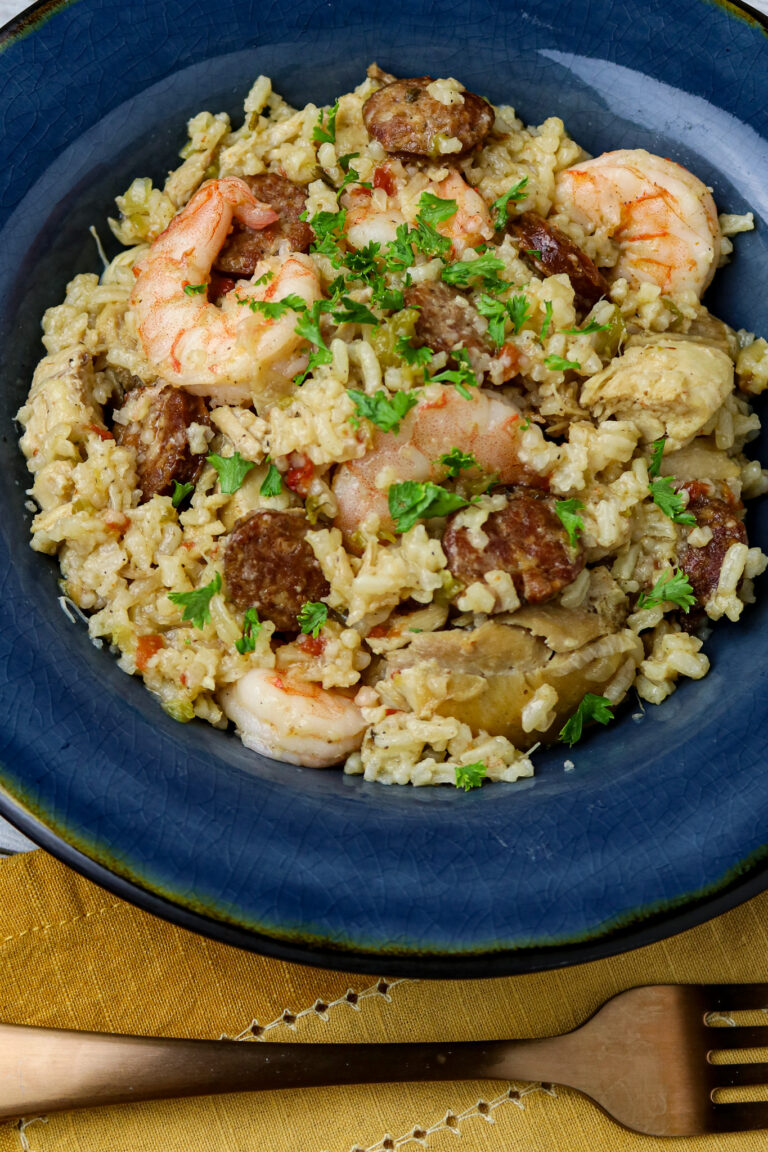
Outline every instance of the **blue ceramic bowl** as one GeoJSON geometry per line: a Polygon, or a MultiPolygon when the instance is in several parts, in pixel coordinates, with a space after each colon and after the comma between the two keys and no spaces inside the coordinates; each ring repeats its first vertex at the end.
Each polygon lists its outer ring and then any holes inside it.
{"type": "MultiPolygon", "coordinates": [[[[137,679],[130,679],[58,608],[57,565],[29,549],[24,492],[29,483],[12,424],[39,355],[39,319],[75,271],[99,269],[88,225],[101,225],[119,194],[136,174],[162,180],[185,137],[185,119],[202,108],[236,114],[253,77],[264,71],[291,102],[329,102],[358,82],[371,59],[401,75],[454,75],[493,100],[511,102],[529,123],[557,113],[587,150],[640,147],[680,160],[711,184],[721,210],[756,212],[759,230],[739,241],[736,258],[718,277],[709,303],[727,322],[768,333],[768,38],[759,21],[731,5],[695,0],[483,0],[457,6],[441,0],[339,0],[327,5],[301,0],[277,7],[244,0],[64,0],[36,5],[0,35],[0,345],[3,359],[0,556],[0,809],[34,839],[105,886],[172,920],[236,944],[304,962],[424,975],[486,975],[556,966],[625,949],[700,921],[765,886],[768,809],[765,734],[768,730],[768,596],[746,612],[740,626],[718,625],[708,647],[714,668],[703,683],[686,682],[663,706],[590,735],[572,753],[576,770],[565,772],[563,747],[538,754],[535,780],[477,790],[386,788],[341,775],[276,764],[244,749],[234,735],[170,721],[137,679]]],[[[766,547],[768,515],[765,505],[751,513],[750,535],[766,547]]]]}

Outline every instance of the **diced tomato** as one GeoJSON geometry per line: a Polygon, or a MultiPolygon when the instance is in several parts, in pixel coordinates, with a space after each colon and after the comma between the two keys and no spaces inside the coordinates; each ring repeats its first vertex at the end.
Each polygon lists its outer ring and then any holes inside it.
{"type": "Polygon", "coordinates": [[[373,184],[374,188],[381,188],[390,196],[395,194],[397,190],[397,185],[390,170],[386,165],[376,168],[373,178],[373,184]]]}
{"type": "Polygon", "coordinates": [[[138,671],[145,672],[149,660],[153,655],[165,646],[163,636],[156,634],[143,635],[138,638],[135,661],[138,671]]]}
{"type": "Polygon", "coordinates": [[[321,655],[325,648],[326,641],[321,636],[313,637],[310,635],[300,635],[298,640],[299,647],[310,655],[315,656],[321,655]]]}
{"type": "Polygon", "coordinates": [[[95,424],[88,424],[86,427],[100,437],[103,441],[114,440],[113,434],[105,428],[99,426],[95,424]]]}
{"type": "Polygon", "coordinates": [[[309,490],[314,473],[315,467],[311,460],[306,459],[303,463],[289,469],[284,475],[285,482],[288,488],[293,491],[302,496],[306,496],[309,492],[309,490]]]}

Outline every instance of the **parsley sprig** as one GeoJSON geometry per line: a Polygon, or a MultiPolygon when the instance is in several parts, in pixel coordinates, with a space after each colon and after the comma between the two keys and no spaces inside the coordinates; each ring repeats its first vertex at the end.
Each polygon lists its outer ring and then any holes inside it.
{"type": "Polygon", "coordinates": [[[235,643],[235,647],[239,654],[244,655],[248,652],[255,651],[256,641],[261,630],[262,625],[259,619],[257,610],[254,608],[250,608],[245,611],[243,624],[242,635],[235,643]]]}
{"type": "Polygon", "coordinates": [[[660,475],[663,454],[665,449],[666,440],[666,436],[664,436],[653,442],[651,446],[651,459],[648,468],[648,476],[652,479],[660,475]]]}
{"type": "Polygon", "coordinates": [[[167,595],[170,601],[184,609],[182,617],[183,622],[190,621],[197,629],[203,629],[210,620],[210,602],[213,596],[221,590],[222,582],[221,574],[217,571],[210,583],[203,587],[184,593],[171,592],[167,595]]]}
{"type": "Polygon", "coordinates": [[[467,791],[481,786],[483,780],[487,774],[487,766],[481,762],[467,765],[455,765],[456,788],[462,788],[467,791]]]}
{"type": "Polygon", "coordinates": [[[394,349],[397,354],[410,366],[425,366],[432,360],[434,353],[428,346],[415,347],[407,336],[403,336],[396,341],[394,349]]]}
{"type": "Polygon", "coordinates": [[[222,493],[227,494],[233,494],[240,489],[248,472],[255,466],[253,462],[245,459],[237,451],[230,457],[223,457],[214,453],[210,454],[206,457],[207,462],[211,464],[219,475],[219,480],[222,493]]]}
{"type": "Polygon", "coordinates": [[[470,362],[468,352],[464,348],[453,351],[451,355],[458,365],[456,369],[448,369],[430,378],[434,382],[443,382],[453,384],[459,394],[466,400],[473,399],[468,387],[478,387],[478,381],[470,362]]]}
{"type": "Polygon", "coordinates": [[[390,396],[382,388],[371,396],[358,390],[347,389],[347,393],[354,403],[358,413],[383,431],[397,434],[400,429],[400,423],[409,410],[418,403],[419,395],[417,391],[397,392],[390,396]]]}
{"type": "Polygon", "coordinates": [[[443,268],[441,272],[441,277],[444,282],[460,288],[467,288],[474,282],[481,280],[484,291],[501,291],[508,287],[507,282],[500,278],[499,273],[504,270],[504,262],[490,252],[485,252],[472,261],[459,260],[443,268]]]}
{"type": "Polygon", "coordinates": [[[595,721],[604,725],[614,719],[611,702],[605,697],[590,693],[586,693],[575,712],[569,719],[559,733],[560,740],[572,746],[579,741],[582,735],[584,724],[590,721],[595,721]]]}
{"type": "Polygon", "coordinates": [[[282,490],[282,475],[271,459],[267,458],[268,462],[268,470],[259,490],[261,496],[266,497],[275,497],[281,494],[282,490]]]}
{"type": "Polygon", "coordinates": [[[205,283],[196,284],[186,283],[183,288],[185,294],[189,296],[200,295],[206,294],[207,284],[205,283]]]}
{"type": "Polygon", "coordinates": [[[194,483],[188,482],[183,483],[173,480],[173,491],[171,499],[173,508],[178,508],[184,499],[193,491],[195,487],[194,483]]]}
{"type": "Polygon", "coordinates": [[[320,602],[305,602],[299,612],[297,618],[302,634],[309,635],[316,639],[328,616],[328,606],[320,602]]]}
{"type": "Polygon", "coordinates": [[[555,511],[567,534],[571,547],[577,547],[578,537],[584,528],[583,519],[579,513],[584,508],[584,504],[576,498],[556,501],[555,511]]]}
{"type": "Polygon", "coordinates": [[[673,485],[675,481],[673,477],[657,477],[649,482],[649,490],[653,501],[667,517],[677,524],[696,525],[696,518],[692,513],[685,511],[685,504],[682,495],[674,490],[673,485]]]}
{"type": "Polygon", "coordinates": [[[395,530],[399,535],[411,529],[419,519],[448,515],[470,503],[456,493],[451,492],[432,482],[406,481],[390,486],[388,494],[389,511],[395,525],[395,530]]]}
{"type": "Polygon", "coordinates": [[[474,467],[479,468],[480,466],[473,453],[466,453],[457,447],[454,447],[447,453],[442,454],[439,458],[438,463],[444,467],[450,477],[456,478],[462,470],[466,470],[474,467]]]}
{"type": "Polygon", "coordinates": [[[324,112],[321,108],[317,123],[313,130],[312,137],[314,142],[321,143],[328,143],[335,144],[336,138],[336,119],[339,108],[339,100],[338,99],[329,110],[327,118],[324,124],[324,112]]]}
{"type": "Polygon", "coordinates": [[[554,371],[580,370],[582,365],[578,362],[568,360],[556,354],[551,354],[546,357],[545,362],[546,367],[554,371]]]}
{"type": "Polygon", "coordinates": [[[681,568],[669,569],[660,576],[649,593],[642,593],[638,599],[637,604],[637,609],[648,609],[656,607],[668,602],[673,604],[680,608],[687,614],[697,601],[689,580],[681,568]]]}
{"type": "Polygon", "coordinates": [[[505,226],[508,216],[508,206],[509,202],[516,203],[526,198],[526,189],[529,177],[525,176],[504,194],[495,200],[491,205],[491,210],[494,220],[494,225],[497,231],[505,226]]]}

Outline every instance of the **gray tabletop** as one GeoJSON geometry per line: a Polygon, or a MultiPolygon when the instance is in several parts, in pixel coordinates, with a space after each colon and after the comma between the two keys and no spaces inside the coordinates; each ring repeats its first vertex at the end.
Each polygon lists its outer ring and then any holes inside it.
{"type": "MultiPolygon", "coordinates": [[[[0,818],[0,856],[32,849],[36,846],[25,838],[9,824],[0,818]]],[[[28,7],[27,3],[20,3],[15,0],[0,0],[0,26],[28,7]]],[[[768,0],[751,0],[751,5],[768,15],[768,0]]]]}

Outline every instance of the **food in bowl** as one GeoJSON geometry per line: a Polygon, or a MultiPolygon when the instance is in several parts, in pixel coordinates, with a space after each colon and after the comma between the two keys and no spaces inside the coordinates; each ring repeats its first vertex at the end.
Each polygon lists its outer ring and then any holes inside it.
{"type": "Polygon", "coordinates": [[[573,745],[590,722],[608,723],[629,691],[659,705],[683,676],[701,678],[709,669],[700,633],[708,620],[739,618],[768,559],[746,539],[743,501],[767,490],[766,472],[742,450],[760,428],[748,398],[768,388],[768,343],[712,317],[700,298],[752,215],[719,217],[706,185],[672,160],[629,148],[589,159],[556,116],[528,129],[507,105],[496,108],[452,78],[397,79],[372,66],[363,84],[328,108],[291,109],[260,76],[245,100],[245,122],[233,131],[227,115],[202,112],[191,120],[182,163],[159,189],[140,176],[117,201],[121,218],[109,222],[123,248],[98,275],[78,274],[43,320],[45,355],[18,418],[33,483],[32,547],[60,557],[63,605],[85,611],[91,636],[112,646],[124,671],[140,675],[171,717],[236,727],[246,746],[284,761],[318,768],[336,764],[384,783],[478,785],[532,774],[531,750],[559,739],[573,745]]]}

